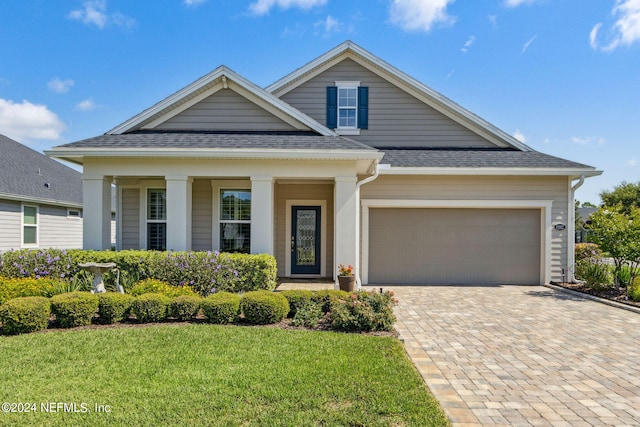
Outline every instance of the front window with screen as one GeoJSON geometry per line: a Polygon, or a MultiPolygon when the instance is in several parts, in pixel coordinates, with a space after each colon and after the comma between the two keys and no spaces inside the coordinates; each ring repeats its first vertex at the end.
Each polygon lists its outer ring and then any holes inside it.
{"type": "Polygon", "coordinates": [[[166,250],[166,189],[147,189],[147,249],[152,250],[158,250],[162,251],[166,250]]]}
{"type": "Polygon", "coordinates": [[[220,250],[226,252],[231,252],[250,253],[250,247],[251,209],[251,194],[250,190],[221,190],[220,195],[220,250]]]}
{"type": "Polygon", "coordinates": [[[356,119],[357,115],[357,88],[353,87],[338,87],[338,128],[357,128],[357,123],[356,119]]]}

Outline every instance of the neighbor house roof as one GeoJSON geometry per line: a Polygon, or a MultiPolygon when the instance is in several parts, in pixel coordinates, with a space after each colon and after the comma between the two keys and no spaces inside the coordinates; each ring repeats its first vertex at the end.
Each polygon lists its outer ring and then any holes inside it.
{"type": "Polygon", "coordinates": [[[39,203],[48,203],[73,207],[82,207],[82,174],[28,147],[5,136],[0,135],[0,198],[39,203]]]}
{"type": "Polygon", "coordinates": [[[599,175],[601,172],[590,166],[567,160],[535,151],[522,151],[513,149],[459,148],[444,149],[388,148],[378,148],[385,153],[380,164],[389,164],[393,168],[382,173],[423,173],[442,174],[451,173],[460,174],[464,173],[471,174],[475,172],[486,174],[492,170],[498,175],[543,173],[547,175],[581,175],[590,176],[599,175]]]}

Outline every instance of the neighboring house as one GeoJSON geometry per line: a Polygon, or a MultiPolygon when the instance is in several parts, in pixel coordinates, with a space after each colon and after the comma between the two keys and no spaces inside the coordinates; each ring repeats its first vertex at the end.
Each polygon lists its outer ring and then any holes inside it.
{"type": "Polygon", "coordinates": [[[481,284],[538,284],[560,279],[573,263],[574,191],[587,177],[602,173],[592,167],[550,156],[536,151],[351,42],[347,41],[264,89],[222,66],[101,136],[52,148],[47,154],[84,165],[85,248],[109,248],[110,185],[117,184],[118,249],[215,250],[273,254],[277,260],[279,277],[335,277],[338,264],[354,264],[363,284],[418,283],[481,284]]]}
{"type": "Polygon", "coordinates": [[[81,248],[83,239],[82,182],[80,173],[9,138],[0,135],[0,251],[24,248],[81,248]]]}

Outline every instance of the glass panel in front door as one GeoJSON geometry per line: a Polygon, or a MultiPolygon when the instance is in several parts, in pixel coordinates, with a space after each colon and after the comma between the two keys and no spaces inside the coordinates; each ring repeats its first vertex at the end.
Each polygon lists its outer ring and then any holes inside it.
{"type": "Polygon", "coordinates": [[[296,248],[297,251],[296,256],[296,264],[299,266],[311,266],[316,264],[316,255],[315,251],[316,247],[316,210],[309,210],[299,209],[297,212],[296,225],[297,223],[296,237],[297,235],[296,248]]]}

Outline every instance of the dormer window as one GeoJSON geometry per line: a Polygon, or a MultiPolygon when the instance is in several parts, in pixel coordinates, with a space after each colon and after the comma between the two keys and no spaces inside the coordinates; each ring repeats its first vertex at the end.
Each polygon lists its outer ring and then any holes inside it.
{"type": "Polygon", "coordinates": [[[368,87],[360,86],[360,82],[354,81],[336,81],[334,86],[327,87],[327,127],[336,130],[338,134],[347,135],[358,135],[361,129],[368,129],[368,87]]]}

